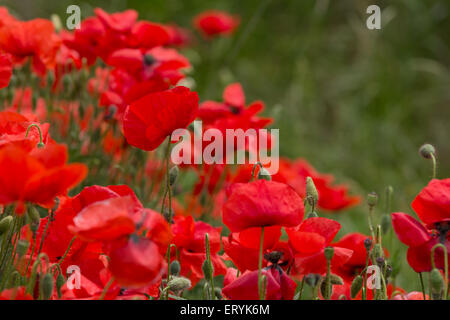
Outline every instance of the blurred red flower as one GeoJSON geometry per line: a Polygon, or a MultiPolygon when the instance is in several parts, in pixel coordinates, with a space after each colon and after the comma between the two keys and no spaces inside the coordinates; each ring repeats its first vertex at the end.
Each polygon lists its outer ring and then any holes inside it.
{"type": "Polygon", "coordinates": [[[0,51],[0,89],[7,87],[9,83],[10,79],[12,75],[12,63],[11,58],[9,54],[1,53],[0,51]]]}
{"type": "Polygon", "coordinates": [[[194,19],[194,25],[204,36],[209,37],[221,35],[227,35],[233,33],[239,24],[240,20],[237,16],[233,16],[225,12],[216,10],[209,10],[197,15],[194,19]]]}

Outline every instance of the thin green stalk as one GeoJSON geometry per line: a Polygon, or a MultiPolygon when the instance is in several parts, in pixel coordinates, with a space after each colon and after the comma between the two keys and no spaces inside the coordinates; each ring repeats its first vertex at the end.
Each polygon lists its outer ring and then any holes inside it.
{"type": "Polygon", "coordinates": [[[258,289],[260,300],[263,300],[264,297],[262,297],[262,288],[261,281],[262,281],[261,277],[262,269],[263,251],[264,233],[264,227],[261,227],[261,231],[260,248],[259,255],[258,274],[258,289]]]}

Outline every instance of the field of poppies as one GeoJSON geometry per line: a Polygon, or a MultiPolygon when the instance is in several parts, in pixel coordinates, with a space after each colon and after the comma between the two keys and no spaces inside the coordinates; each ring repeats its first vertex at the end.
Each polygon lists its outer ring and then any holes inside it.
{"type": "Polygon", "coordinates": [[[405,1],[383,8],[383,28],[389,29],[389,22],[412,14],[418,22],[398,23],[390,35],[383,30],[367,31],[365,5],[350,7],[325,1],[292,1],[281,9],[269,1],[215,8],[195,2],[180,18],[166,16],[184,9],[177,1],[131,6],[66,5],[64,1],[42,16],[8,0],[0,11],[0,300],[449,300],[450,218],[450,148],[448,144],[450,65],[450,43],[447,32],[449,4],[442,0],[429,7],[405,1]],[[308,21],[307,28],[297,30],[289,25],[290,19],[308,21]],[[398,35],[418,25],[428,30],[423,34],[398,35]],[[345,51],[351,40],[364,43],[345,51]],[[333,21],[333,35],[326,21],[333,21]],[[418,36],[426,44],[415,43],[418,36]]]}

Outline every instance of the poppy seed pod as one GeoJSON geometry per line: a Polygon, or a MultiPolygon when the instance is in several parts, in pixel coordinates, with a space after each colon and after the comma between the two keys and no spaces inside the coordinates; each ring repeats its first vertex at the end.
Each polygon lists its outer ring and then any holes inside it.
{"type": "Polygon", "coordinates": [[[430,144],[423,144],[419,149],[419,151],[420,155],[426,159],[431,159],[433,154],[434,156],[435,154],[435,147],[430,144]]]}
{"type": "Polygon", "coordinates": [[[173,279],[168,282],[168,286],[169,290],[176,292],[185,290],[190,288],[191,286],[191,282],[189,279],[182,277],[174,277],[173,279]]]}
{"type": "Polygon", "coordinates": [[[41,283],[40,281],[42,298],[45,300],[46,300],[50,299],[51,295],[52,295],[53,291],[54,280],[52,274],[48,273],[46,273],[42,279],[41,283]]]}
{"type": "Polygon", "coordinates": [[[364,280],[362,276],[361,275],[357,275],[353,280],[351,286],[351,298],[354,299],[360,291],[362,289],[364,280]]]}
{"type": "Polygon", "coordinates": [[[179,172],[179,167],[175,165],[175,166],[170,169],[169,172],[169,185],[172,186],[174,185],[178,176],[179,172]]]}
{"type": "Polygon", "coordinates": [[[1,235],[8,231],[9,228],[13,219],[13,217],[12,216],[8,216],[0,220],[0,235],[1,235]]]}
{"type": "Polygon", "coordinates": [[[173,261],[170,265],[170,274],[173,275],[178,275],[181,269],[180,262],[179,264],[178,260],[173,261]]]}
{"type": "Polygon", "coordinates": [[[325,258],[328,260],[326,261],[331,261],[333,257],[334,253],[334,248],[332,247],[326,247],[324,250],[325,258]]]}
{"type": "Polygon", "coordinates": [[[370,192],[372,193],[369,193],[367,198],[367,202],[369,206],[369,207],[373,207],[377,205],[378,199],[378,195],[374,192],[370,192]]]}

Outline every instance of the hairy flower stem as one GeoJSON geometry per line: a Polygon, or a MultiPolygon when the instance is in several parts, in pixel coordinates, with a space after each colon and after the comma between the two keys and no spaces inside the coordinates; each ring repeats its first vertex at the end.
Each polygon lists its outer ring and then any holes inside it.
{"type": "MultiPolygon", "coordinates": [[[[166,153],[166,192],[163,199],[162,209],[162,213],[164,216],[164,212],[166,195],[167,193],[168,195],[169,202],[168,207],[169,212],[168,217],[169,229],[171,228],[173,216],[172,218],[172,195],[170,181],[169,165],[170,161],[171,139],[171,134],[168,138],[166,153]]],[[[169,283],[170,279],[170,271],[171,249],[171,245],[169,245],[167,251],[166,256],[167,254],[167,284],[169,283]]],[[[167,295],[166,296],[167,300],[169,299],[168,294],[169,296],[169,291],[167,291],[167,295]]]]}
{"type": "Polygon", "coordinates": [[[261,231],[260,248],[259,254],[258,277],[258,289],[260,300],[264,300],[262,286],[262,277],[261,279],[262,269],[263,252],[264,232],[264,227],[261,227],[261,231]]]}
{"type": "Polygon", "coordinates": [[[112,276],[111,278],[104,288],[103,289],[101,294],[99,298],[99,300],[104,300],[105,296],[108,291],[114,280],[114,279],[112,276]]]}
{"type": "Polygon", "coordinates": [[[420,282],[423,295],[423,299],[426,300],[426,293],[424,284],[423,277],[421,272],[418,273],[420,282]]]}
{"type": "Polygon", "coordinates": [[[61,265],[68,253],[71,248],[72,245],[76,238],[76,236],[74,236],[71,240],[68,246],[68,247],[63,255],[57,264],[59,268],[61,265]]]}
{"type": "Polygon", "coordinates": [[[36,127],[39,133],[40,140],[38,146],[42,146],[44,145],[43,142],[43,138],[41,130],[39,126],[40,125],[34,124],[32,124],[28,126],[26,133],[25,138],[27,138],[30,130],[32,127],[36,127]]]}
{"type": "Polygon", "coordinates": [[[436,178],[437,170],[437,163],[436,158],[434,154],[435,153],[430,153],[431,158],[432,162],[432,179],[435,179],[436,178]]]}
{"type": "Polygon", "coordinates": [[[51,209],[49,214],[47,223],[43,233],[39,248],[37,254],[39,255],[41,252],[48,228],[53,219],[53,213],[54,215],[53,209],[51,209]]]}

